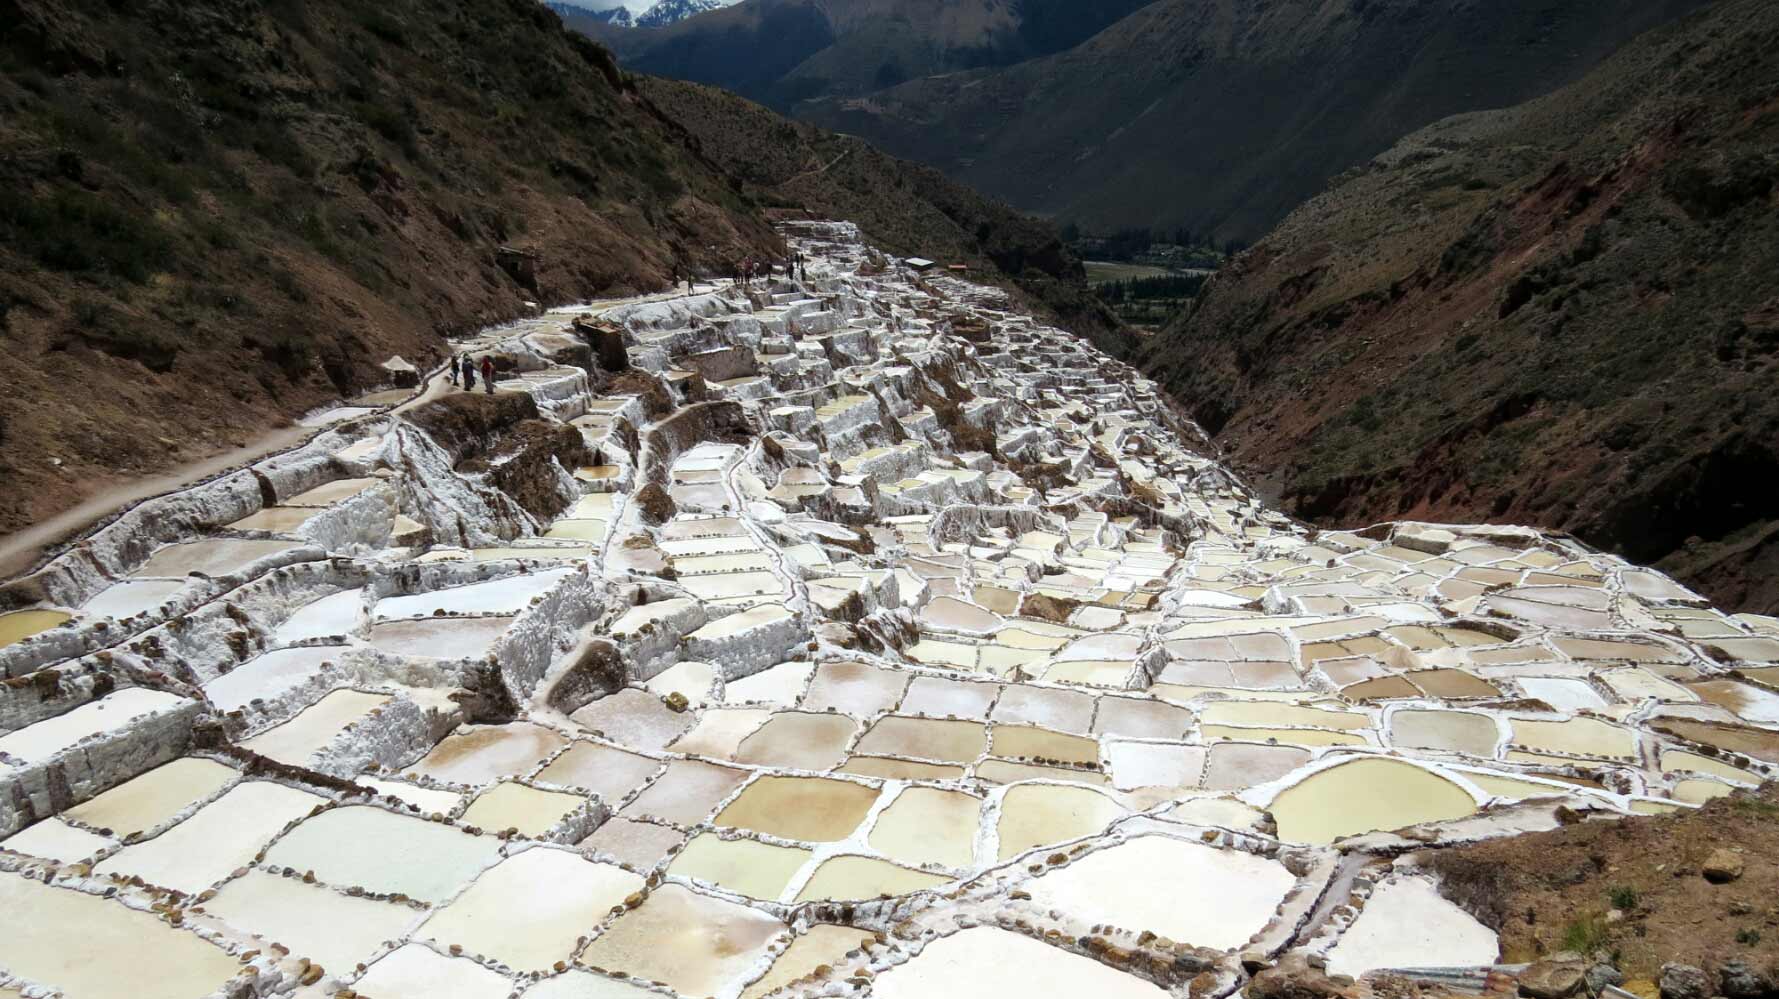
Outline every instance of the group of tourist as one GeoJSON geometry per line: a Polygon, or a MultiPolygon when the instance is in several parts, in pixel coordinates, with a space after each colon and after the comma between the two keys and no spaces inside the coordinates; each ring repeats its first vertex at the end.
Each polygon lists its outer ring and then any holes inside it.
{"type": "MultiPolygon", "coordinates": [[[[736,263],[732,276],[735,284],[744,288],[751,287],[758,278],[770,279],[776,267],[770,260],[757,260],[749,256],[736,263]]],[[[796,252],[790,260],[780,265],[785,275],[795,280],[807,281],[807,261],[801,252],[796,252]]]]}
{"type": "Polygon", "coordinates": [[[454,355],[448,367],[449,378],[452,385],[459,385],[467,391],[473,391],[476,385],[477,371],[479,367],[486,392],[491,395],[494,391],[494,381],[495,365],[490,355],[483,355],[479,362],[468,353],[454,355]]]}

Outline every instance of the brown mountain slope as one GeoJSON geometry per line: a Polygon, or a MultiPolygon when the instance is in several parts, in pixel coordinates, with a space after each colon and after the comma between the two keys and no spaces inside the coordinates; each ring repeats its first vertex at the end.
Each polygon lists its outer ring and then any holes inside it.
{"type": "Polygon", "coordinates": [[[1289,509],[1309,518],[1346,522],[1416,516],[1537,523],[1559,527],[1639,561],[1658,562],[1726,605],[1779,610],[1779,392],[1779,6],[1759,0],[1725,0],[1708,11],[1645,37],[1571,87],[1512,110],[1458,117],[1427,128],[1308,204],[1216,276],[1191,311],[1146,347],[1146,363],[1244,463],[1271,482],[1289,509]]]}
{"type": "MultiPolygon", "coordinates": [[[[518,315],[529,301],[552,303],[663,288],[676,259],[723,273],[739,255],[780,250],[760,201],[770,191],[730,175],[735,149],[716,161],[680,119],[648,99],[649,84],[619,71],[609,55],[531,0],[390,0],[370,6],[338,0],[155,0],[132,4],[0,0],[0,362],[9,390],[0,394],[0,534],[16,530],[127,480],[212,455],[377,381],[390,354],[425,363],[441,355],[440,334],[518,315]],[[522,285],[496,263],[502,245],[537,253],[536,276],[522,285]]],[[[873,184],[900,195],[875,202],[879,232],[917,231],[958,203],[970,237],[940,249],[1013,265],[1047,267],[1086,295],[1066,256],[1047,256],[1056,236],[925,172],[873,155],[873,184]]],[[[792,127],[756,107],[745,120],[757,136],[792,127]]],[[[826,142],[802,127],[799,142],[826,142]]]]}
{"type": "Polygon", "coordinates": [[[1015,288],[1035,308],[1119,357],[1134,346],[1129,332],[1086,287],[1085,271],[1051,226],[980,195],[932,170],[889,157],[862,141],[787,120],[765,108],[715,88],[673,80],[641,78],[640,91],[696,138],[700,151],[738,181],[745,195],[778,209],[858,222],[873,243],[895,254],[971,264],[974,276],[1015,288]]]}
{"type": "Polygon", "coordinates": [[[626,84],[609,56],[530,0],[239,3],[232,0],[168,0],[112,5],[33,0],[0,0],[0,239],[0,333],[9,392],[0,396],[0,532],[35,521],[109,482],[211,452],[370,383],[391,353],[420,363],[440,355],[439,333],[518,314],[526,300],[556,301],[663,285],[679,247],[726,246],[768,251],[778,244],[765,219],[626,84]],[[534,287],[523,287],[496,265],[495,249],[505,243],[541,254],[534,287]]]}
{"type": "Polygon", "coordinates": [[[840,96],[796,106],[794,116],[871,140],[890,153],[930,164],[994,197],[1028,210],[1097,228],[1185,226],[1221,238],[1256,239],[1343,170],[1378,154],[1409,132],[1451,114],[1512,105],[1570,82],[1640,32],[1702,5],[1700,0],[1159,0],[1066,52],[1004,68],[932,77],[860,98],[840,96]]]}

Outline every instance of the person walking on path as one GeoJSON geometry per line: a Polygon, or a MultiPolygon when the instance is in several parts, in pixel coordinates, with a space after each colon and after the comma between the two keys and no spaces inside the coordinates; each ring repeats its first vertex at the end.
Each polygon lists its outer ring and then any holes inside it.
{"type": "Polygon", "coordinates": [[[449,371],[449,381],[452,386],[457,386],[459,383],[461,360],[461,354],[453,354],[450,359],[448,367],[449,371]]]}
{"type": "Polygon", "coordinates": [[[484,355],[481,361],[482,376],[485,384],[485,390],[487,394],[494,394],[494,364],[490,356],[484,355]]]}
{"type": "Polygon", "coordinates": [[[473,391],[475,384],[475,369],[473,358],[466,353],[461,358],[463,381],[463,388],[467,391],[473,391]]]}

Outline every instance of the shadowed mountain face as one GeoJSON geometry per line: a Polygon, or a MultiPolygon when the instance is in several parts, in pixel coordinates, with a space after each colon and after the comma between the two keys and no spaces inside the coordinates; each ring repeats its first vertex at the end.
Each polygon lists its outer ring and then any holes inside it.
{"type": "Polygon", "coordinates": [[[1779,303],[1774,282],[1779,262],[1779,8],[1759,0],[1731,0],[1642,38],[1571,86],[1513,109],[1455,117],[1423,129],[1293,213],[1277,230],[1218,274],[1192,310],[1148,346],[1146,363],[1233,453],[1268,479],[1289,510],[1312,519],[1348,522],[1399,517],[1527,522],[1559,527],[1639,561],[1654,562],[1726,604],[1769,613],[1779,608],[1779,505],[1769,484],[1779,477],[1779,303]]]}
{"type": "Polygon", "coordinates": [[[1033,309],[1097,343],[1106,352],[1123,357],[1132,347],[1130,333],[1086,287],[1084,266],[1070,254],[1054,227],[983,196],[933,170],[894,159],[859,140],[787,120],[763,107],[713,87],[648,77],[639,84],[650,100],[694,136],[701,152],[731,176],[746,195],[783,212],[855,221],[887,252],[971,265],[973,277],[1018,289],[1033,309]]]}
{"type": "MultiPolygon", "coordinates": [[[[246,4],[223,0],[84,5],[48,0],[0,0],[0,247],[0,327],[9,391],[0,395],[0,533],[29,525],[119,481],[214,453],[379,382],[391,354],[422,365],[443,356],[440,335],[503,320],[548,304],[661,289],[678,262],[724,274],[739,256],[782,253],[758,197],[600,48],[532,0],[391,0],[370,6],[335,0],[246,4]]],[[[885,227],[934,209],[909,194],[883,205],[885,227]]],[[[939,199],[965,198],[955,185],[920,170],[924,189],[939,199]]],[[[1007,222],[1037,244],[1056,241],[1043,225],[1007,222]]],[[[909,166],[880,159],[888,183],[909,166]]]]}
{"type": "Polygon", "coordinates": [[[1702,0],[1256,0],[1159,0],[1066,51],[1013,66],[916,80],[857,100],[843,91],[795,108],[798,117],[872,140],[893,154],[929,163],[979,189],[1024,208],[1103,230],[1127,226],[1188,227],[1221,238],[1255,239],[1342,171],[1387,148],[1408,132],[1450,114],[1512,105],[1573,80],[1640,32],[1702,5],[1702,0]]]}
{"type": "Polygon", "coordinates": [[[1071,0],[745,0],[740,4],[659,29],[622,32],[586,27],[616,50],[627,66],[653,74],[716,85],[783,110],[803,99],[872,93],[929,74],[1010,64],[1072,47],[1142,6],[1145,0],[1106,0],[1087,4],[1071,0]]]}

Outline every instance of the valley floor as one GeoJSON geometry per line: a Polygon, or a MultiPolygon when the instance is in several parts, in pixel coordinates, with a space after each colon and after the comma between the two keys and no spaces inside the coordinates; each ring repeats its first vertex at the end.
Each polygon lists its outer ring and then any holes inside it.
{"type": "Polygon", "coordinates": [[[1558,837],[1731,810],[1779,765],[1779,620],[1721,613],[1665,576],[1530,528],[1402,523],[1314,532],[1260,503],[1156,385],[1072,336],[1013,311],[1003,293],[947,277],[921,280],[842,223],[797,223],[785,235],[813,261],[806,279],[546,315],[452,345],[499,364],[493,393],[433,387],[410,405],[334,410],[302,446],[139,505],[0,592],[0,899],[27,917],[0,936],[0,994],[208,995],[522,996],[526,999],[855,995],[912,997],[1398,994],[1393,968],[1487,968],[1537,946],[1489,903],[1522,888],[1464,893],[1462,858],[1526,833],[1558,837]]]}

